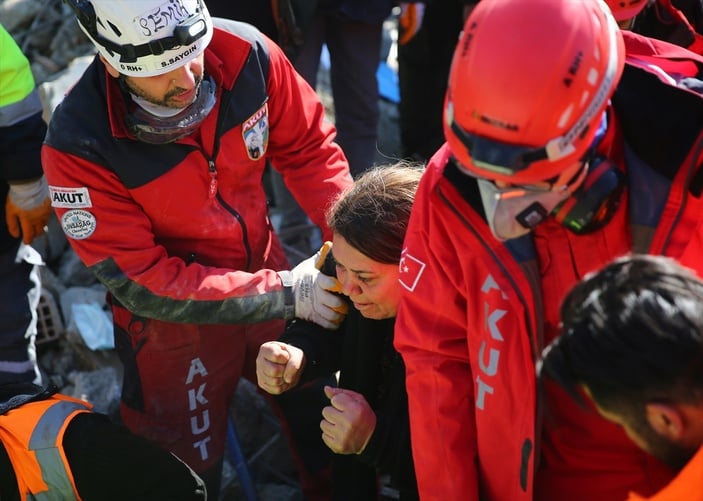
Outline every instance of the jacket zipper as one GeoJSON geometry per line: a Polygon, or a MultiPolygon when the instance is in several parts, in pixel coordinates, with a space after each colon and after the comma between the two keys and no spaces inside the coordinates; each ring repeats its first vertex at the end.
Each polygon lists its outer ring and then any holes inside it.
{"type": "MultiPolygon", "coordinates": [[[[208,172],[210,179],[208,194],[209,199],[216,198],[219,204],[232,215],[236,218],[242,230],[242,238],[244,247],[246,254],[246,265],[244,271],[250,271],[251,261],[251,249],[248,237],[247,227],[243,218],[239,212],[228,204],[222,197],[218,189],[217,168],[215,163],[215,159],[219,151],[220,143],[221,129],[224,120],[220,115],[215,132],[212,156],[210,158],[203,150],[203,154],[208,162],[208,172]]],[[[231,93],[228,93],[226,102],[221,101],[219,110],[226,110],[231,93]]]]}

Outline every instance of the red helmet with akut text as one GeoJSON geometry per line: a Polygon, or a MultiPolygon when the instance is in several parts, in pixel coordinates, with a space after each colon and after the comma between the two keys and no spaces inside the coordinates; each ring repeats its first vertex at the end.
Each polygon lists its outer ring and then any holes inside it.
{"type": "Polygon", "coordinates": [[[444,133],[453,155],[462,166],[476,176],[516,184],[530,184],[554,178],[579,162],[591,145],[605,110],[623,71],[625,57],[622,35],[606,4],[601,0],[482,0],[467,19],[453,57],[444,109],[444,133]]]}
{"type": "Polygon", "coordinates": [[[618,21],[625,21],[634,17],[642,11],[646,7],[650,0],[605,0],[611,11],[614,17],[618,21]]]}

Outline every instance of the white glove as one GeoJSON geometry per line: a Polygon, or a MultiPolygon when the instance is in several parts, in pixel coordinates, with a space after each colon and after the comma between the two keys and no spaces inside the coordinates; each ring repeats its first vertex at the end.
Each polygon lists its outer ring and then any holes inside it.
{"type": "Polygon", "coordinates": [[[332,329],[337,329],[344,318],[347,310],[347,305],[342,298],[330,291],[339,290],[338,281],[334,278],[321,273],[318,268],[324,261],[324,257],[329,250],[329,245],[323,245],[320,251],[300,263],[290,272],[292,280],[292,288],[294,296],[296,317],[316,323],[325,328],[332,329]]]}

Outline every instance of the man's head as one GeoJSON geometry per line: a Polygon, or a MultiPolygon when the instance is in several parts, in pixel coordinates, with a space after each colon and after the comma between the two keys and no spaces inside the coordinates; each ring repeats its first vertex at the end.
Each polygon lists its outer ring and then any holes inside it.
{"type": "Polygon", "coordinates": [[[175,141],[190,134],[197,129],[216,104],[216,91],[214,83],[205,77],[204,51],[214,35],[212,20],[202,0],[65,0],[76,13],[80,27],[94,43],[109,74],[120,81],[122,88],[129,92],[137,106],[129,107],[126,124],[138,140],[154,144],[162,144],[175,141]]]}
{"type": "MultiPolygon", "coordinates": [[[[470,175],[492,182],[531,187],[553,192],[543,204],[547,215],[586,179],[582,174],[598,132],[603,129],[605,110],[620,78],[624,65],[624,45],[620,31],[606,4],[599,0],[482,0],[468,18],[454,54],[449,79],[444,112],[444,132],[451,152],[461,168],[470,175]]],[[[485,198],[494,198],[502,194],[488,193],[485,198]]],[[[515,238],[511,229],[505,238],[515,238]]],[[[504,197],[521,197],[524,193],[504,197]]],[[[515,217],[510,209],[508,219],[515,217]]]]}
{"type": "Polygon", "coordinates": [[[582,389],[592,399],[601,415],[623,427],[633,441],[674,468],[681,468],[703,443],[703,281],[692,272],[668,258],[642,255],[619,258],[598,272],[589,275],[572,289],[563,302],[561,311],[562,333],[544,352],[538,367],[539,374],[555,381],[577,400],[583,403],[582,389]]]}
{"type": "Polygon", "coordinates": [[[120,74],[132,77],[149,77],[168,73],[201,55],[212,38],[213,30],[212,20],[202,0],[65,0],[76,14],[81,28],[94,44],[106,63],[120,74]]]}

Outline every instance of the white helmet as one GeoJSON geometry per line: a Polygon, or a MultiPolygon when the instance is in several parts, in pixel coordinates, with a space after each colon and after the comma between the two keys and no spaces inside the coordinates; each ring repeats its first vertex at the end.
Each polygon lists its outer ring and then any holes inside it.
{"type": "Polygon", "coordinates": [[[202,0],[65,0],[77,15],[80,27],[92,41],[106,61],[121,74],[134,77],[147,77],[166,73],[199,56],[210,42],[213,32],[212,20],[202,0]]]}

